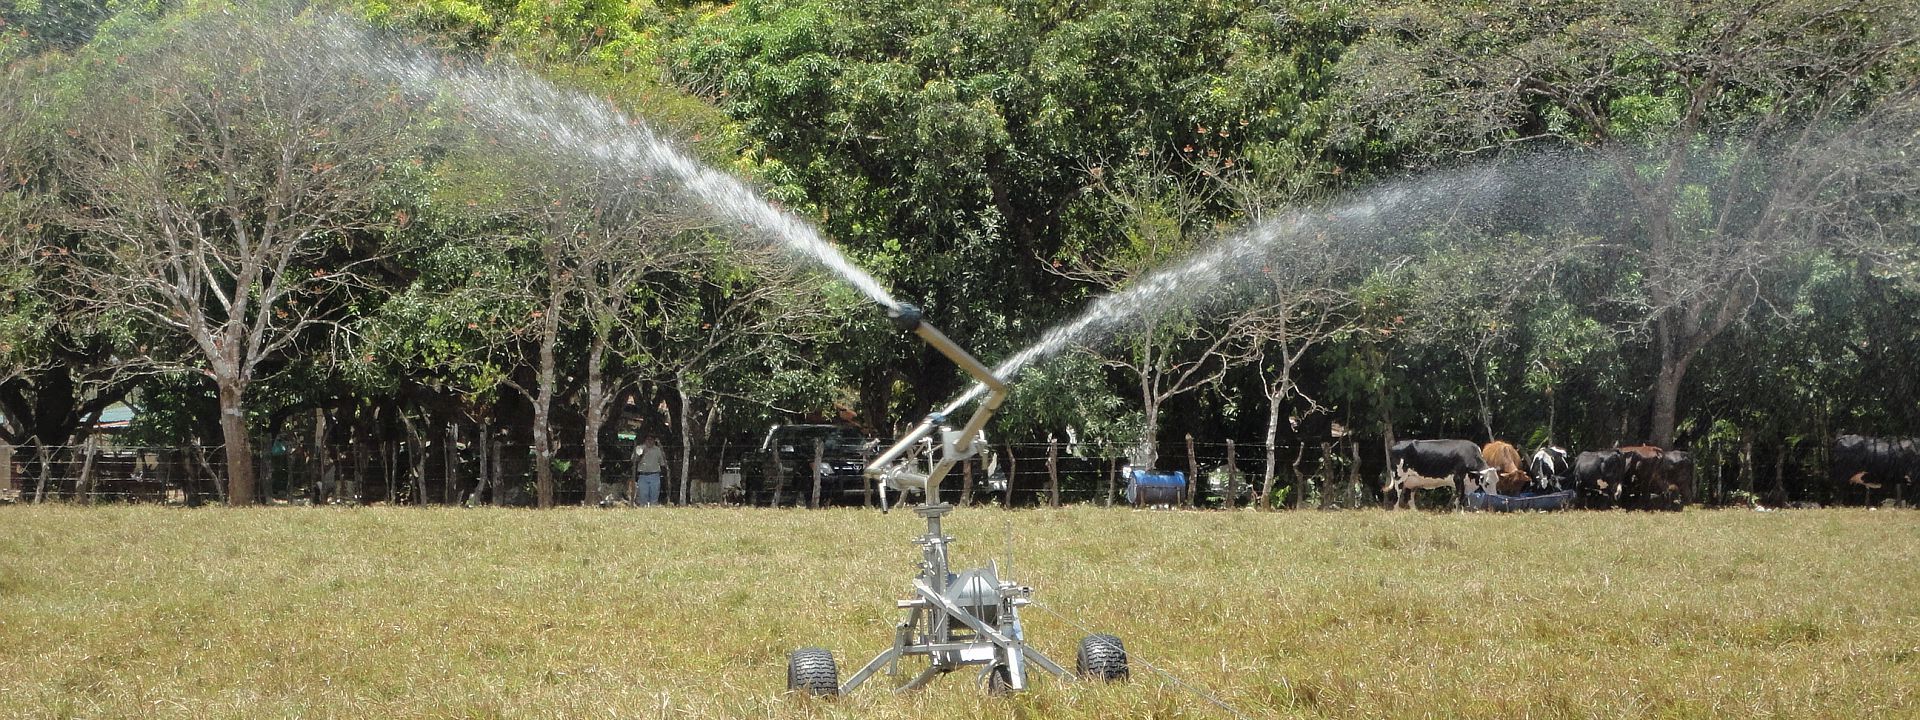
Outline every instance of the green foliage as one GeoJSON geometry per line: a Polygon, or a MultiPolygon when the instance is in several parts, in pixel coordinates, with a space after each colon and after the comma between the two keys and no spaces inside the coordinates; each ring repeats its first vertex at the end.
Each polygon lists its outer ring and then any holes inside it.
{"type": "Polygon", "coordinates": [[[1004,410],[996,416],[997,431],[1011,438],[1028,438],[1046,436],[1071,437],[1077,440],[1076,449],[1084,454],[1090,452],[1096,456],[1111,456],[1119,454],[1138,439],[1138,430],[1142,421],[1138,410],[1129,408],[1122,397],[1109,389],[1100,363],[1093,357],[1080,353],[1074,353],[1023,374],[1004,410]]]}
{"type": "MultiPolygon", "coordinates": [[[[1815,439],[1838,429],[1906,433],[1920,418],[1910,348],[1920,345],[1920,279],[1906,138],[1913,100],[1912,14],[1886,0],[1736,4],[1353,3],[1137,0],[1092,3],[745,0],[735,3],[586,0],[356,0],[312,7],[292,27],[335,11],[363,17],[411,46],[452,50],[468,63],[511,62],[624,110],[807,219],[955,338],[993,361],[1086,304],[1245,225],[1373,179],[1549,143],[1574,167],[1501,205],[1499,221],[1462,217],[1384,232],[1355,277],[1332,280],[1356,298],[1354,326],[1303,361],[1299,387],[1362,437],[1367,471],[1385,419],[1399,436],[1480,435],[1591,447],[1642,438],[1663,335],[1729,304],[1729,322],[1694,358],[1681,395],[1681,443],[1756,434],[1815,439]],[[1797,178],[1818,180],[1791,204],[1768,199],[1797,178]]],[[[323,298],[339,330],[303,334],[269,360],[254,420],[352,395],[476,413],[517,412],[504,383],[529,381],[540,314],[559,288],[559,422],[574,423],[594,339],[610,342],[600,369],[642,416],[687,395],[723,436],[789,417],[855,410],[877,431],[951,397],[967,380],[845,290],[782,259],[737,249],[659,186],[630,188],[647,222],[613,222],[595,168],[487,137],[441,97],[411,116],[350,228],[315,239],[326,251],[297,271],[354,266],[361,281],[323,298]]],[[[79,201],[52,151],[92,124],[151,116],[147,103],[174,95],[125,93],[173,64],[188,82],[259,94],[268,78],[179,48],[182,28],[265,11],[217,2],[0,0],[0,359],[14,371],[85,358],[181,359],[191,351],[133,312],[80,313],[70,264],[37,262],[99,239],[96,230],[59,223],[79,201]]],[[[1077,351],[1026,373],[992,431],[1010,439],[1073,432],[1090,451],[1114,453],[1150,424],[1137,378],[1077,351]]],[[[1265,429],[1250,367],[1171,404],[1164,434],[1247,438],[1265,429]]],[[[1223,322],[1214,313],[1170,312],[1122,329],[1095,352],[1155,370],[1191,360],[1223,322]]],[[[119,169],[120,179],[158,181],[190,207],[211,208],[228,178],[163,152],[119,169]]],[[[207,394],[194,375],[148,381],[154,439],[208,435],[188,422],[207,394]]],[[[1318,442],[1325,427],[1308,421],[1279,440],[1318,442]]]]}

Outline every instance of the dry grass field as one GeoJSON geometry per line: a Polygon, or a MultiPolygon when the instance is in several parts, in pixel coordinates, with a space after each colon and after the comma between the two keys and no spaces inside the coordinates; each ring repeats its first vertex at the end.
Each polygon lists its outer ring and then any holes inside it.
{"type": "MultiPolygon", "coordinates": [[[[824,701],[784,695],[785,653],[802,644],[832,648],[846,674],[884,646],[918,556],[908,541],[921,527],[910,513],[721,509],[572,510],[32,508],[0,507],[0,718],[1203,718],[1235,716],[1138,663],[1144,660],[1254,718],[1920,717],[1920,514],[1908,511],[1605,513],[1506,516],[1368,512],[1270,514],[1151,512],[1078,508],[1056,511],[961,510],[949,520],[958,568],[1013,554],[1012,576],[1035,586],[1037,605],[1124,638],[1136,660],[1133,683],[1103,686],[1038,678],[1034,693],[990,698],[959,673],[923,692],[895,695],[876,682],[850,697],[824,701]]],[[[1079,630],[1045,611],[1025,614],[1032,643],[1070,666],[1079,630]]]]}

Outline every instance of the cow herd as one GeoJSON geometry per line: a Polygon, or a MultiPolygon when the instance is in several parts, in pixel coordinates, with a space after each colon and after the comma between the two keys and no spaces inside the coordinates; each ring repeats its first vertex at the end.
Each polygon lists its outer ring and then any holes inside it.
{"type": "Polygon", "coordinates": [[[1688,453],[1641,445],[1589,451],[1571,457],[1564,448],[1549,446],[1537,449],[1523,466],[1519,452],[1511,444],[1497,440],[1482,446],[1466,440],[1409,440],[1395,443],[1390,450],[1391,471],[1383,491],[1391,507],[1417,507],[1416,490],[1452,486],[1456,506],[1472,493],[1507,496],[1542,496],[1567,492],[1573,505],[1592,508],[1617,507],[1644,510],[1678,510],[1684,503],[1691,485],[1693,461],[1688,453]]]}
{"type": "MultiPolygon", "coordinates": [[[[1570,455],[1564,448],[1549,446],[1537,449],[1523,465],[1519,452],[1510,444],[1498,440],[1479,446],[1467,440],[1409,440],[1395,443],[1390,450],[1391,469],[1383,491],[1391,507],[1416,507],[1415,494],[1420,489],[1452,487],[1456,506],[1475,492],[1495,496],[1542,497],[1564,492],[1568,505],[1591,508],[1617,507],[1633,510],[1679,510],[1691,494],[1694,462],[1689,453],[1644,445],[1607,448],[1570,455]]],[[[1827,462],[1835,489],[1857,488],[1871,505],[1877,491],[1900,500],[1903,491],[1920,481],[1920,438],[1883,438],[1849,434],[1836,437],[1827,462]]]]}
{"type": "Polygon", "coordinates": [[[1897,496],[1902,489],[1920,480],[1920,438],[1880,438],[1849,434],[1839,436],[1833,443],[1829,467],[1832,480],[1837,487],[1855,486],[1860,488],[1870,504],[1874,491],[1883,489],[1897,496]]]}

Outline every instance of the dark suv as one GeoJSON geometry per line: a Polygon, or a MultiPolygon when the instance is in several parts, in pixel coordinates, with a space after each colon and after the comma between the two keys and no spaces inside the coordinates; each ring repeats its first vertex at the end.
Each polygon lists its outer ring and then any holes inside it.
{"type": "Polygon", "coordinates": [[[782,504],[806,504],[812,496],[816,441],[820,442],[821,498],[823,504],[860,503],[866,487],[862,474],[866,463],[875,453],[878,441],[866,437],[853,427],[837,425],[778,425],[770,428],[759,449],[742,454],[739,465],[746,502],[757,505],[782,504]]]}

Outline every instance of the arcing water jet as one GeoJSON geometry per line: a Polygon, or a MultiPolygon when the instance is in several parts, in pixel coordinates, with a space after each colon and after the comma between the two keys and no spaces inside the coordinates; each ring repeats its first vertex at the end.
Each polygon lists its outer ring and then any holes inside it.
{"type": "Polygon", "coordinates": [[[361,26],[339,19],[323,23],[321,47],[350,67],[365,67],[415,93],[452,96],[468,119],[491,133],[579,161],[594,162],[613,175],[638,184],[662,175],[717,219],[736,224],[744,233],[726,233],[733,242],[748,240],[772,244],[823,267],[886,309],[898,305],[877,280],[857,267],[801,217],[777,207],[737,178],[704,165],[656,134],[644,121],[620,111],[608,102],[560,88],[530,72],[511,66],[462,67],[420,53],[400,51],[369,37],[361,26]]]}

